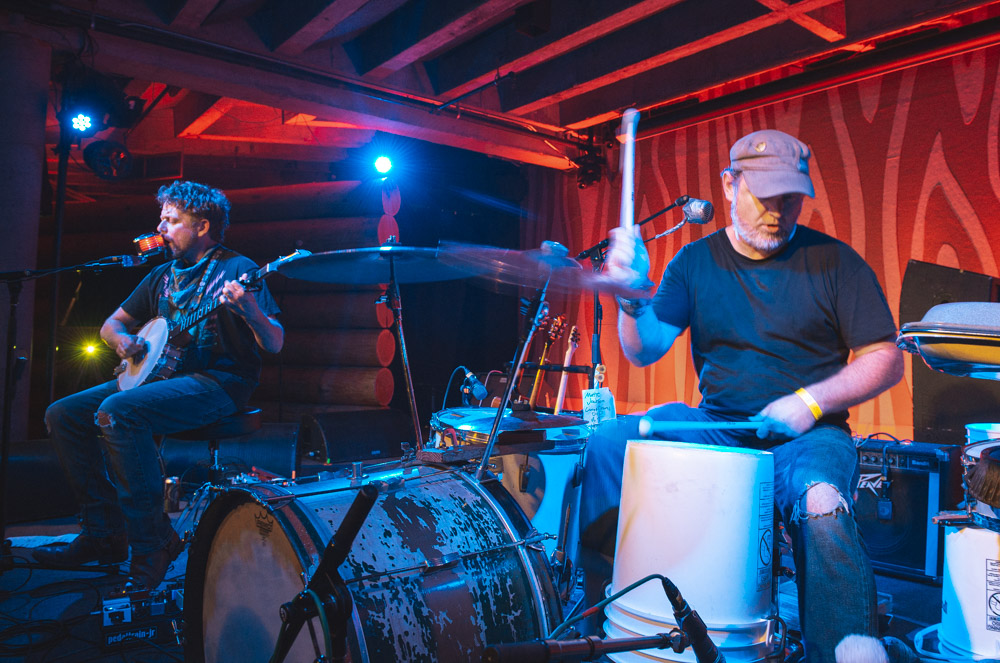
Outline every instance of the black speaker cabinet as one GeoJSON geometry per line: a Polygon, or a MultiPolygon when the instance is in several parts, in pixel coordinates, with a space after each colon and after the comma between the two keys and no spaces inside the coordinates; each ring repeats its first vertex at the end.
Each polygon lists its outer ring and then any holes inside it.
{"type": "MultiPolygon", "coordinates": [[[[912,374],[914,439],[921,442],[945,444],[965,444],[965,426],[970,423],[990,423],[1000,421],[1000,382],[948,375],[928,368],[921,358],[914,356],[912,374]]],[[[907,265],[901,289],[899,325],[922,320],[929,309],[943,303],[970,301],[993,302],[998,300],[998,280],[990,276],[912,260],[907,265]]]]}
{"type": "Polygon", "coordinates": [[[855,505],[856,517],[875,570],[914,578],[938,580],[941,576],[943,556],[943,528],[930,521],[940,510],[954,510],[962,498],[960,446],[920,443],[900,443],[893,441],[866,439],[859,442],[860,481],[855,505]]]}
{"type": "Polygon", "coordinates": [[[414,434],[411,419],[405,412],[391,409],[375,409],[311,414],[303,415],[300,430],[300,440],[304,451],[322,461],[331,464],[402,457],[403,453],[402,444],[414,445],[414,434]]]}

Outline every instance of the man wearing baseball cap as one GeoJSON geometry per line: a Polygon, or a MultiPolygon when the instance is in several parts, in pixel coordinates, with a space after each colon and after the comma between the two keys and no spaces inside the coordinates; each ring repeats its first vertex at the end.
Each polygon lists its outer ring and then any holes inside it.
{"type": "MultiPolygon", "coordinates": [[[[903,357],[894,344],[896,326],[875,273],[854,250],[841,241],[797,223],[805,196],[815,196],[809,172],[810,147],[789,134],[770,129],[753,132],[737,140],[730,150],[730,166],[721,173],[723,192],[730,205],[730,225],[683,247],[669,263],[657,288],[648,298],[619,299],[618,329],[623,352],[632,363],[646,367],[664,356],[684,329],[691,330],[691,350],[702,399],[696,407],[674,402],[655,407],[646,415],[658,422],[758,422],[757,430],[707,429],[660,433],[661,439],[767,450],[775,454],[774,500],[792,542],[797,574],[800,619],[807,658],[811,663],[834,662],[834,647],[848,634],[876,635],[877,621],[874,578],[853,514],[852,498],[858,479],[857,455],[847,422],[848,408],[870,399],[897,383],[903,375],[903,357]]],[[[582,565],[588,572],[588,596],[597,596],[590,582],[614,548],[616,510],[620,497],[625,440],[638,438],[638,416],[626,416],[603,426],[589,439],[581,503],[582,565]]],[[[635,289],[648,283],[649,257],[637,229],[614,229],[606,262],[608,276],[635,289]]]]}

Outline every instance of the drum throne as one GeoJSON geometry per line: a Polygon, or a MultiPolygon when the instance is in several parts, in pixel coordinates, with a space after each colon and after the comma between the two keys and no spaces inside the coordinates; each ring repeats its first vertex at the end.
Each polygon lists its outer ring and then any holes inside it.
{"type": "MultiPolygon", "coordinates": [[[[198,516],[202,513],[214,494],[213,490],[225,485],[228,470],[220,461],[219,447],[221,441],[251,434],[262,427],[261,409],[257,408],[247,408],[200,427],[170,434],[170,439],[188,443],[207,444],[209,456],[208,481],[199,487],[173,526],[182,540],[187,541],[197,525],[198,516]]],[[[165,499],[165,508],[169,508],[170,494],[180,490],[180,486],[171,485],[171,478],[167,478],[164,491],[165,499]]],[[[160,460],[166,476],[162,453],[160,460]]]]}

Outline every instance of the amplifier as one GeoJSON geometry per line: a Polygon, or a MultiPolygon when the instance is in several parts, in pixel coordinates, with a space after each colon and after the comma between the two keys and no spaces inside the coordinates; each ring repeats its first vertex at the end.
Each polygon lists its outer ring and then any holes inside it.
{"type": "Polygon", "coordinates": [[[920,579],[940,580],[942,573],[944,531],[930,520],[940,511],[955,509],[963,497],[961,481],[961,446],[865,438],[856,440],[860,467],[860,478],[855,506],[856,517],[875,570],[920,579]]]}

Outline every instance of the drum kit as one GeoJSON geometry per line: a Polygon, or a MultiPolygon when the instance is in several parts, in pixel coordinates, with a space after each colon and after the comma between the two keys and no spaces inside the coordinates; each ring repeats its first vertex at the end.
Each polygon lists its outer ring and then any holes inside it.
{"type": "MultiPolygon", "coordinates": [[[[967,444],[962,448],[963,510],[943,511],[932,518],[934,522],[945,527],[945,564],[942,591],[942,623],[924,629],[914,638],[918,654],[933,658],[1000,659],[1000,586],[1000,564],[997,560],[997,551],[1000,547],[1000,423],[976,423],[967,424],[967,444]],[[930,645],[932,630],[937,632],[937,652],[930,645]]],[[[952,375],[995,380],[1000,379],[1000,304],[991,302],[954,302],[937,305],[928,310],[921,321],[903,324],[897,339],[897,346],[922,358],[929,368],[952,375]]]]}
{"type": "Polygon", "coordinates": [[[573,586],[576,510],[588,427],[581,418],[507,407],[531,338],[547,312],[546,291],[634,294],[597,273],[585,270],[557,244],[547,242],[539,250],[521,251],[462,244],[443,244],[437,248],[405,247],[391,239],[382,246],[304,255],[281,265],[279,271],[291,278],[340,284],[387,284],[384,300],[393,313],[417,450],[400,461],[364,467],[357,463],[348,477],[235,484],[220,491],[201,515],[189,551],[185,599],[186,659],[196,661],[257,660],[273,650],[280,660],[318,660],[325,642],[327,656],[352,661],[475,661],[493,644],[545,638],[561,620],[573,586]],[[430,422],[430,440],[424,441],[416,408],[405,337],[399,284],[455,279],[471,277],[536,289],[499,407],[461,407],[436,412],[430,422]],[[295,636],[305,624],[313,638],[295,636]],[[325,637],[318,641],[317,625],[325,637]]]}

